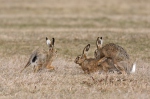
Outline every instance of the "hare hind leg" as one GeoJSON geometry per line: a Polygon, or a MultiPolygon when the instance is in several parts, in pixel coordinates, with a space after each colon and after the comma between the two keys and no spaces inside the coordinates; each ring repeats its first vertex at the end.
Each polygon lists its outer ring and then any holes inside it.
{"type": "Polygon", "coordinates": [[[103,70],[106,74],[107,72],[108,74],[109,66],[105,61],[102,65],[103,66],[103,70]]]}
{"type": "Polygon", "coordinates": [[[34,65],[34,73],[38,72],[42,67],[41,63],[40,65],[39,65],[35,67],[34,65]]]}
{"type": "Polygon", "coordinates": [[[49,70],[55,70],[54,66],[48,65],[45,67],[49,70]]]}
{"type": "Polygon", "coordinates": [[[126,75],[126,73],[125,69],[122,65],[117,63],[118,62],[114,62],[114,66],[124,75],[126,75]]]}

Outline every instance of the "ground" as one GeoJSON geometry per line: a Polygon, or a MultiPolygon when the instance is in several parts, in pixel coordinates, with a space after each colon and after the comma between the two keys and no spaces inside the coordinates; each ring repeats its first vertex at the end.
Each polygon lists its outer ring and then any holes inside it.
{"type": "Polygon", "coordinates": [[[150,51],[150,11],[149,0],[41,0],[0,0],[0,75],[0,98],[3,99],[19,98],[24,99],[30,98],[49,99],[84,99],[82,98],[93,99],[97,98],[106,99],[112,98],[117,99],[127,99],[125,98],[134,99],[136,98],[141,99],[149,99],[150,95],[150,51]],[[96,48],[96,37],[102,36],[105,44],[113,42],[123,47],[127,51],[130,56],[130,58],[133,62],[137,59],[137,66],[136,73],[126,76],[114,74],[110,73],[107,77],[105,74],[94,73],[89,75],[83,73],[82,68],[73,62],[76,56],[81,54],[83,49],[88,44],[92,44],[87,57],[94,57],[94,51],[96,48]],[[32,51],[39,47],[47,49],[45,37],[53,38],[54,37],[56,41],[55,44],[58,54],[52,64],[56,69],[53,71],[42,70],[37,73],[33,73],[33,66],[29,67],[21,73],[20,72],[27,62],[32,51]]]}

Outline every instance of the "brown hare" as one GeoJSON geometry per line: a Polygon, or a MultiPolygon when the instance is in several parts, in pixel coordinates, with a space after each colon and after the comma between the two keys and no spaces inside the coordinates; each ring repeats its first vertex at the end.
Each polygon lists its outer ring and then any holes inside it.
{"type": "Polygon", "coordinates": [[[90,44],[88,44],[83,50],[82,55],[77,56],[74,62],[77,64],[79,64],[84,72],[85,73],[89,73],[87,74],[98,71],[103,71],[104,70],[106,72],[111,69],[114,69],[115,67],[113,61],[110,59],[104,59],[103,57],[104,60],[99,61],[99,59],[93,58],[87,58],[87,55],[86,55],[90,47],[90,44]]]}
{"type": "Polygon", "coordinates": [[[112,59],[115,66],[120,72],[124,74],[127,73],[133,73],[135,72],[136,64],[135,62],[131,67],[131,62],[129,58],[129,56],[125,50],[120,46],[113,43],[106,44],[105,46],[102,46],[103,42],[102,37],[98,37],[96,42],[97,48],[97,50],[96,48],[94,55],[95,53],[95,58],[98,59],[106,61],[104,59],[110,58],[112,59]]]}
{"type": "Polygon", "coordinates": [[[54,70],[54,67],[52,66],[51,65],[52,62],[54,57],[56,56],[56,51],[54,47],[54,44],[55,40],[53,37],[51,42],[46,36],[46,42],[49,48],[48,50],[43,49],[39,49],[39,48],[34,51],[31,55],[27,63],[21,72],[27,67],[30,65],[34,66],[34,72],[36,72],[40,70],[42,68],[47,68],[49,70],[54,70]]]}

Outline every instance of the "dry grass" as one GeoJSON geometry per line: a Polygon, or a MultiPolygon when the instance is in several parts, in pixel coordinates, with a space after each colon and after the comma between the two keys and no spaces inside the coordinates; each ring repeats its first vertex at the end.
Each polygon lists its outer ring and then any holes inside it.
{"type": "Polygon", "coordinates": [[[89,75],[85,75],[79,66],[74,64],[72,60],[57,58],[58,59],[52,63],[56,67],[56,71],[50,72],[43,70],[38,73],[33,73],[32,71],[32,67],[27,68],[24,72],[20,74],[19,72],[20,70],[26,62],[25,63],[26,56],[19,56],[21,57],[17,56],[19,55],[8,58],[1,59],[1,75],[0,79],[1,81],[0,83],[1,87],[0,92],[1,98],[52,98],[56,99],[57,98],[73,99],[80,98],[88,98],[88,99],[100,97],[105,99],[110,97],[117,98],[124,98],[122,99],[131,98],[129,99],[136,98],[142,98],[147,99],[149,98],[150,86],[149,71],[150,69],[147,63],[142,64],[144,63],[142,62],[144,61],[138,62],[138,68],[136,73],[132,75],[128,76],[124,76],[113,74],[108,75],[108,78],[106,75],[102,74],[101,75],[97,73],[89,75]]]}
{"type": "Polygon", "coordinates": [[[73,99],[84,99],[82,98],[93,99],[97,98],[106,99],[110,98],[119,99],[127,99],[125,98],[134,99],[136,98],[141,99],[149,99],[150,95],[150,66],[149,68],[150,60],[150,22],[150,11],[149,0],[81,0],[41,0],[0,0],[0,74],[0,98],[4,99],[17,98],[35,98],[73,99]],[[89,53],[89,57],[93,57],[93,53],[96,47],[95,45],[95,41],[98,36],[104,36],[104,44],[111,42],[117,43],[126,49],[133,61],[137,59],[137,72],[129,76],[125,76],[113,74],[108,75],[95,73],[90,75],[85,75],[79,66],[73,62],[77,55],[81,54],[83,47],[89,43],[92,45],[89,53]],[[43,70],[38,73],[32,73],[32,67],[27,68],[23,73],[18,73],[26,63],[31,53],[35,48],[40,47],[46,48],[45,41],[45,36],[50,37],[55,37],[56,41],[55,46],[58,51],[58,56],[53,63],[57,70],[51,72],[43,70]]]}

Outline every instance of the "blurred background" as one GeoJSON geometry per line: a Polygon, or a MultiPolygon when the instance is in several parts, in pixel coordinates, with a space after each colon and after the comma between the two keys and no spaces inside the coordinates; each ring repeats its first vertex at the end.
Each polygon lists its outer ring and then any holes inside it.
{"type": "Polygon", "coordinates": [[[93,56],[93,53],[96,47],[95,42],[97,37],[100,36],[104,37],[104,44],[112,42],[116,43],[126,49],[128,53],[135,58],[136,57],[141,58],[146,60],[150,58],[150,52],[149,54],[150,46],[150,33],[149,35],[150,29],[150,5],[149,7],[150,1],[148,0],[0,0],[0,48],[0,54],[4,56],[17,54],[20,55],[28,55],[37,47],[45,45],[45,38],[46,36],[50,38],[55,37],[56,39],[56,47],[58,51],[61,56],[74,57],[79,54],[85,45],[89,43],[92,45],[91,50],[89,55],[93,56]]]}

